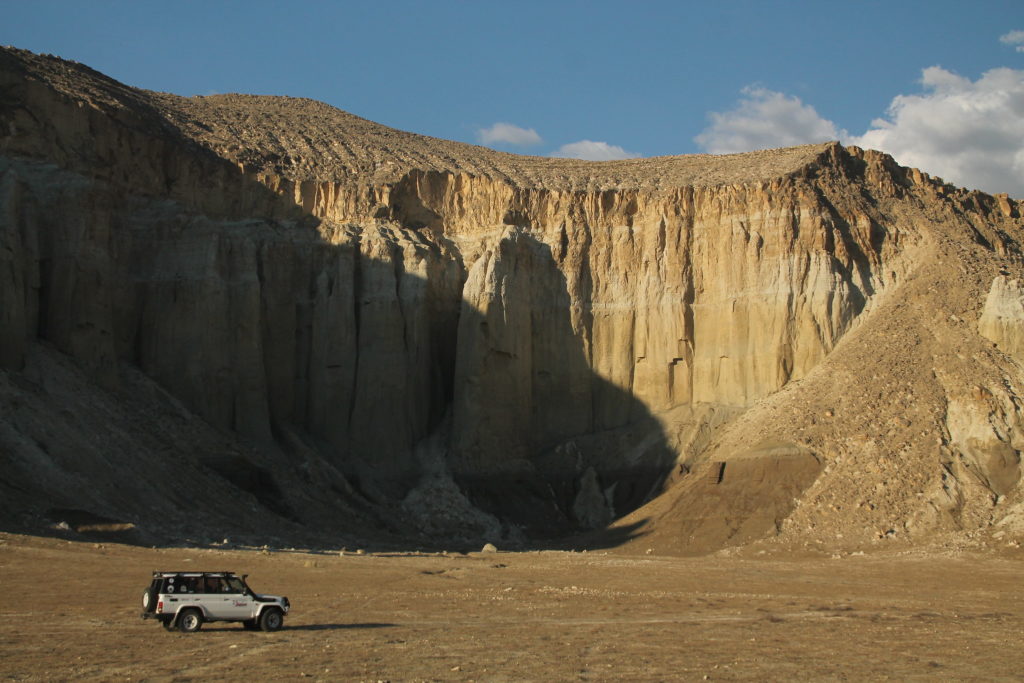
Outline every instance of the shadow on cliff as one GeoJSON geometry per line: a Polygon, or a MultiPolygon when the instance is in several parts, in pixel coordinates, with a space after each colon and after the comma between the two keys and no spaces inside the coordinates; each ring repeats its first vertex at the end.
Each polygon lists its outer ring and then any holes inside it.
{"type": "MultiPolygon", "coordinates": [[[[573,301],[555,254],[526,227],[510,226],[506,237],[467,269],[441,233],[421,221],[408,222],[386,205],[359,226],[330,224],[317,217],[304,184],[281,181],[276,192],[143,111],[140,124],[70,107],[69,120],[90,117],[89,125],[57,126],[55,149],[74,149],[64,138],[111,125],[117,149],[134,148],[129,170],[43,150],[32,154],[61,168],[24,159],[5,161],[2,180],[4,208],[0,237],[13,255],[10,325],[0,334],[0,360],[17,386],[34,344],[43,343],[67,355],[99,388],[136,408],[94,421],[65,419],[77,408],[64,409],[60,448],[45,434],[46,420],[6,418],[16,434],[4,443],[19,450],[1,482],[17,499],[5,520],[45,518],[48,510],[68,509],[107,520],[150,520],[206,527],[206,539],[229,533],[257,536],[379,534],[411,547],[475,544],[489,535],[525,547],[551,547],[577,531],[604,527],[655,495],[676,460],[657,421],[640,402],[590,371],[587,301],[573,301]],[[440,502],[427,484],[447,479],[459,486],[440,502]],[[616,404],[617,424],[597,424],[602,402],[616,404]],[[139,368],[156,386],[125,380],[125,365],[139,368]],[[218,437],[210,438],[187,415],[199,415],[218,437]],[[84,216],[75,207],[99,208],[84,216]]],[[[595,541],[593,546],[623,544],[640,531],[631,527],[595,541]]],[[[47,385],[33,375],[32,392],[47,385]]]]}
{"type": "MultiPolygon", "coordinates": [[[[448,447],[449,468],[470,500],[531,540],[544,542],[585,529],[602,528],[656,495],[676,460],[657,421],[640,401],[592,372],[588,356],[590,300],[574,301],[552,247],[532,236],[528,228],[510,226],[501,240],[473,264],[467,277],[458,328],[458,347],[453,386],[453,425],[448,447]],[[616,415],[615,421],[602,423],[599,415],[616,415]]],[[[629,536],[617,529],[615,537],[597,542],[619,544],[629,536]]]]}

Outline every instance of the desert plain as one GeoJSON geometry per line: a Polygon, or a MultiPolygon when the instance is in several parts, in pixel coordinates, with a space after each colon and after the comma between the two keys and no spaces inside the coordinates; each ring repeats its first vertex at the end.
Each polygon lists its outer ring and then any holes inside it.
{"type": "Polygon", "coordinates": [[[1023,668],[1024,600],[1020,594],[1020,550],[982,554],[968,549],[892,550],[842,555],[771,548],[737,550],[706,557],[675,557],[606,551],[436,552],[169,547],[153,548],[4,534],[0,535],[0,676],[13,681],[345,680],[350,681],[677,680],[1019,680],[1023,668]],[[196,634],[169,633],[140,617],[140,597],[152,569],[232,570],[247,573],[254,590],[288,595],[293,606],[281,632],[247,632],[236,624],[208,623],[196,634]]]}

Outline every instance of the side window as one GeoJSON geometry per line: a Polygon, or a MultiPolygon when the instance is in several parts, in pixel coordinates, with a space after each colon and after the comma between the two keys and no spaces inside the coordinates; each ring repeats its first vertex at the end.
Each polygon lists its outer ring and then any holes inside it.
{"type": "Polygon", "coordinates": [[[227,580],[228,588],[228,592],[235,593],[239,594],[244,592],[244,585],[241,580],[237,577],[229,577],[227,580]]]}
{"type": "Polygon", "coordinates": [[[209,577],[205,577],[205,593],[212,594],[221,593],[225,591],[226,584],[223,578],[219,577],[209,577]]]}

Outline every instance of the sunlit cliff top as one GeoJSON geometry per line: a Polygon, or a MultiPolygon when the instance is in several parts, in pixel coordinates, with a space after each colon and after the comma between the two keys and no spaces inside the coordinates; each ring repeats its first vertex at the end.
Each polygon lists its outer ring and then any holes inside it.
{"type": "Polygon", "coordinates": [[[183,136],[244,167],[247,172],[272,174],[299,180],[391,182],[411,170],[458,172],[507,180],[516,186],[566,190],[618,188],[698,187],[770,180],[799,172],[835,142],[729,155],[685,155],[600,162],[509,154],[474,145],[434,138],[389,128],[316,101],[291,97],[230,94],[186,97],[128,87],[84,65],[50,56],[7,47],[0,49],[0,81],[22,78],[40,81],[69,98],[93,107],[119,113],[118,119],[137,118],[139,123],[183,136]]]}

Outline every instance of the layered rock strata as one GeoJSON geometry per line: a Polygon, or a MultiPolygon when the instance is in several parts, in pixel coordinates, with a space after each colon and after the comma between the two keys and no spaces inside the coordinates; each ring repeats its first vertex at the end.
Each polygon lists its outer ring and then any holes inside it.
{"type": "MultiPolygon", "coordinates": [[[[729,454],[713,441],[721,425],[813,374],[852,331],[913,278],[939,242],[956,242],[986,269],[1000,261],[1017,270],[1021,222],[1016,201],[957,190],[875,152],[829,144],[725,157],[683,157],[599,163],[520,157],[394,131],[310,101],[242,96],[184,98],[128,88],[79,65],[6,48],[0,54],[0,154],[0,364],[17,374],[39,341],[54,345],[103,386],[117,392],[124,364],[137,367],[210,425],[237,436],[285,472],[297,444],[344,479],[342,498],[383,506],[442,490],[465,509],[468,527],[495,529],[494,518],[537,534],[601,525],[640,506],[715,453],[719,460],[798,457],[808,467],[749,466],[750,476],[769,483],[773,472],[800,471],[790,502],[812,483],[828,458],[825,447],[737,448],[729,454]]],[[[1013,336],[1003,293],[982,327],[1013,336]]],[[[988,484],[1012,495],[1018,481],[1006,471],[988,484]]],[[[791,513],[791,502],[763,515],[769,528],[791,513]]],[[[1000,468],[1013,470],[1020,456],[1003,453],[1000,468]]]]}

